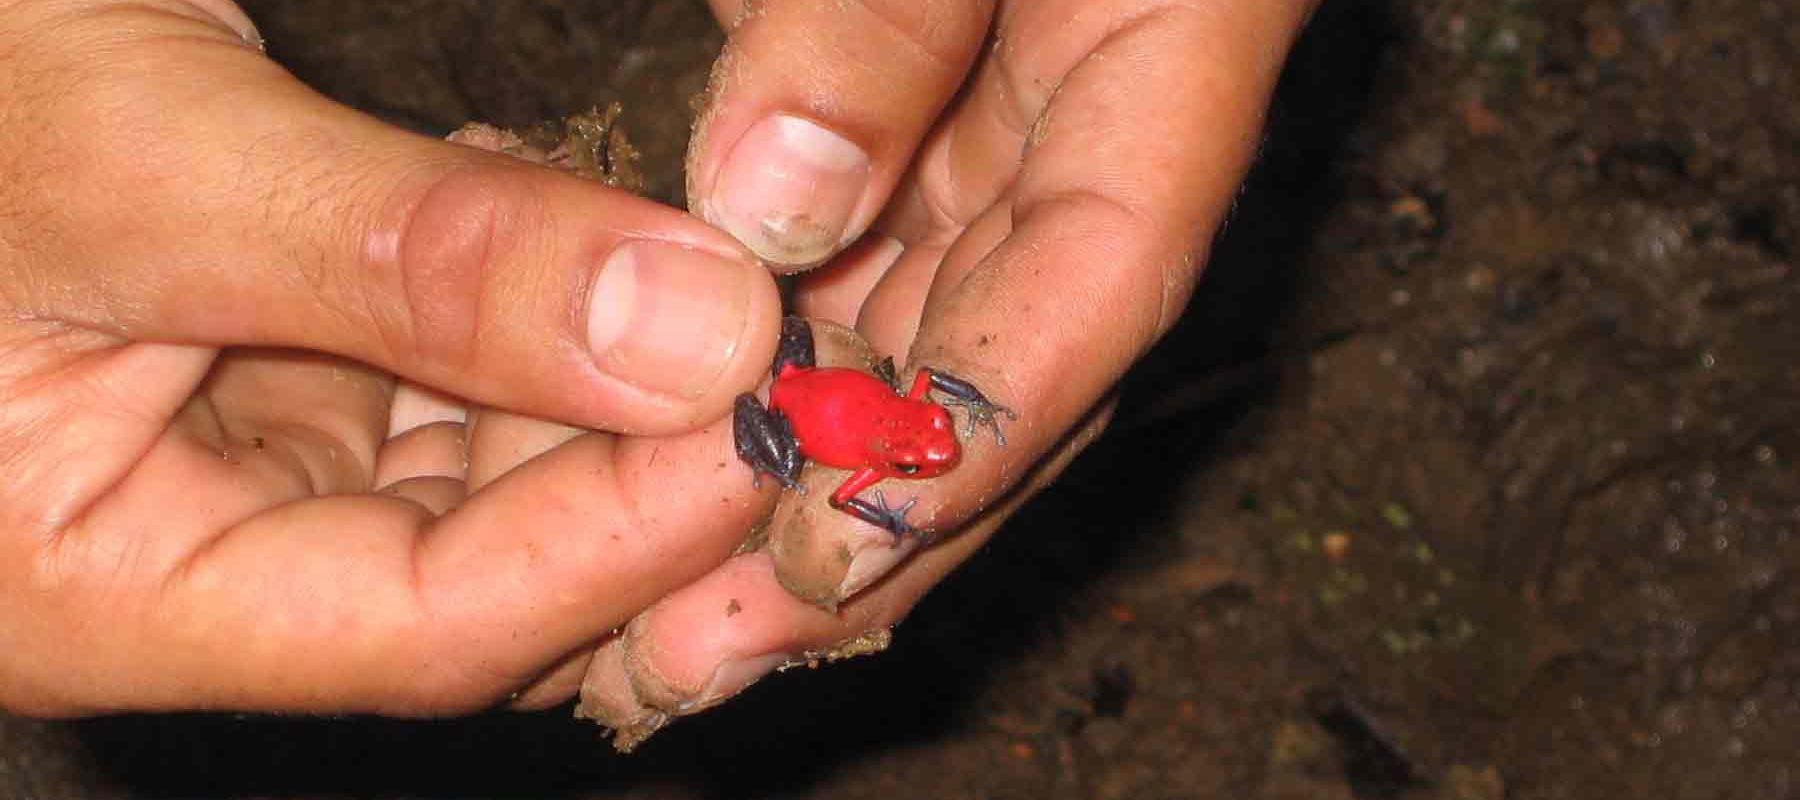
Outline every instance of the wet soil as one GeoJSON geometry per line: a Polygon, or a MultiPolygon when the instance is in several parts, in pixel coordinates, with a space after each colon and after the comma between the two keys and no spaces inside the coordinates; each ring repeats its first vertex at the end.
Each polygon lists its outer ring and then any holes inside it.
{"type": "MultiPolygon", "coordinates": [[[[770,679],[730,706],[675,726],[627,758],[566,712],[431,723],[160,716],[53,726],[0,718],[0,794],[19,797],[1124,798],[1790,798],[1800,787],[1800,277],[1794,273],[1800,209],[1800,10],[1773,0],[1371,0],[1327,3],[1286,76],[1265,153],[1185,322],[1130,381],[1116,429],[900,628],[889,654],[770,679]]],[[[719,38],[695,3],[264,0],[247,4],[268,33],[271,53],[320,89],[398,123],[439,135],[474,117],[514,126],[622,99],[654,195],[676,199],[687,116],[719,38]]]]}

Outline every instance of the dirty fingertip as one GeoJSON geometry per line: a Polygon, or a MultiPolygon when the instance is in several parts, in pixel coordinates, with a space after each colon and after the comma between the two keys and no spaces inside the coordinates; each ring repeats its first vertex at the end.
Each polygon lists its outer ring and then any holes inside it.
{"type": "Polygon", "coordinates": [[[842,535],[842,524],[820,524],[838,514],[823,499],[831,488],[815,479],[823,471],[815,466],[804,475],[810,491],[802,496],[790,496],[778,509],[772,521],[766,550],[772,559],[777,582],[797,599],[827,609],[834,608],[842,598],[839,591],[854,558],[842,535]]]}
{"type": "Polygon", "coordinates": [[[773,567],[765,553],[748,553],[737,556],[691,585],[667,597],[632,621],[625,630],[623,668],[635,697],[642,704],[674,714],[692,713],[738,692],[788,660],[789,641],[797,624],[792,616],[796,605],[772,579],[773,567]]]}
{"type": "Polygon", "coordinates": [[[706,656],[720,656],[700,680],[692,677],[694,669],[705,669],[700,664],[706,659],[698,652],[685,659],[692,663],[668,665],[685,678],[667,674],[655,664],[656,660],[679,661],[684,659],[663,654],[645,646],[648,636],[629,637],[623,664],[634,696],[663,717],[656,722],[659,728],[671,717],[697,713],[735,696],[765,676],[793,659],[784,653],[743,656],[730,652],[729,645],[722,651],[715,649],[724,642],[703,648],[706,656]]]}
{"type": "Polygon", "coordinates": [[[621,752],[629,752],[667,724],[669,717],[668,713],[648,706],[639,701],[626,665],[627,648],[623,637],[614,637],[596,651],[581,685],[575,716],[593,721],[613,731],[613,745],[621,752]]]}
{"type": "MultiPolygon", "coordinates": [[[[767,546],[774,563],[777,581],[794,597],[829,611],[880,579],[917,550],[922,540],[916,535],[898,539],[891,533],[857,521],[822,501],[800,500],[777,512],[767,546]]],[[[809,495],[827,493],[846,474],[836,470],[815,470],[813,474],[824,473],[828,480],[809,483],[809,495]]]]}

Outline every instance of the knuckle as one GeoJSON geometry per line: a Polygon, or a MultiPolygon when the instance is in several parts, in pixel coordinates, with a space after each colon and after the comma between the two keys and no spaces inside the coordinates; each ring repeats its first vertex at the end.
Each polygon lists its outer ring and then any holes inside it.
{"type": "Polygon", "coordinates": [[[1169,329],[1181,312],[1192,289],[1197,271],[1189,237],[1133,193],[1114,187],[1070,187],[1045,194],[1035,202],[1035,209],[1057,220],[1072,248],[1094,254],[1093,262],[1118,265],[1097,277],[1101,283],[1094,288],[1097,297],[1104,297],[1107,305],[1118,310],[1116,335],[1122,335],[1138,355],[1169,329]]]}
{"type": "Polygon", "coordinates": [[[488,166],[457,168],[431,179],[404,208],[397,225],[374,230],[365,249],[375,264],[366,272],[376,276],[365,302],[394,357],[417,357],[453,368],[467,366],[476,356],[489,296],[498,291],[503,272],[498,266],[533,240],[528,232],[543,225],[544,216],[526,181],[517,181],[509,170],[488,166]]]}
{"type": "Polygon", "coordinates": [[[961,73],[973,59],[987,30],[994,8],[994,0],[861,0],[860,4],[871,17],[930,62],[961,73]]]}

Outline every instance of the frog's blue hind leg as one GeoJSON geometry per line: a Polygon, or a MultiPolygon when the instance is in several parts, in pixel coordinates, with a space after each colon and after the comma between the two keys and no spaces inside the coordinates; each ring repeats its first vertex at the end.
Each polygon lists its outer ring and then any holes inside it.
{"type": "Polygon", "coordinates": [[[753,469],[753,487],[760,485],[760,478],[764,473],[772,476],[787,489],[802,490],[797,478],[805,462],[788,421],[779,411],[766,408],[751,394],[745,393],[737,397],[734,408],[733,429],[735,450],[739,458],[753,469]]]}
{"type": "Polygon", "coordinates": [[[887,530],[894,535],[893,545],[898,546],[907,536],[919,533],[905,518],[917,501],[917,497],[911,498],[898,507],[890,507],[880,490],[873,491],[874,503],[854,495],[842,503],[841,507],[847,512],[859,519],[887,530]]]}

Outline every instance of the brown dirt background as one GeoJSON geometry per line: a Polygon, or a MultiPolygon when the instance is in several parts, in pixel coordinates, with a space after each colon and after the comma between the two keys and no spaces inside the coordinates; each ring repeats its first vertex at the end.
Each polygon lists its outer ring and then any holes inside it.
{"type": "MultiPolygon", "coordinates": [[[[0,717],[0,797],[571,798],[1792,798],[1800,789],[1800,282],[1793,263],[1800,215],[1800,10],[1779,0],[1332,0],[1320,14],[1286,75],[1265,151],[1186,321],[1131,379],[1116,429],[901,627],[890,654],[771,679],[728,707],[672,727],[632,757],[620,757],[566,711],[430,723],[171,715],[49,725],[0,717]]],[[[622,99],[657,196],[675,200],[690,108],[720,37],[695,1],[258,0],[248,3],[276,57],[322,91],[421,132],[440,134],[471,118],[516,125],[622,99]]]]}

